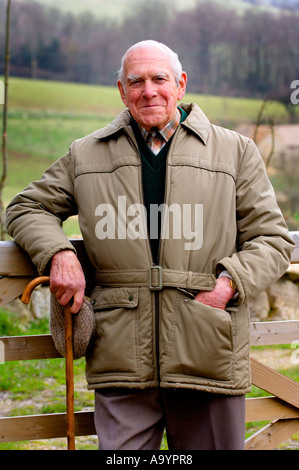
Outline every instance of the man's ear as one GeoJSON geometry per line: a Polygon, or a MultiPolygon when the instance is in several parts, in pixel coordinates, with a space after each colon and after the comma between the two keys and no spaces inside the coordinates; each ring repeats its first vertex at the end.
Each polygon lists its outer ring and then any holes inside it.
{"type": "Polygon", "coordinates": [[[124,104],[127,106],[127,102],[126,95],[123,84],[118,80],[117,85],[118,83],[118,87],[120,94],[121,98],[124,104]]]}
{"type": "Polygon", "coordinates": [[[183,71],[182,74],[179,85],[178,96],[178,101],[182,99],[184,97],[186,89],[187,83],[187,76],[186,72],[183,71]]]}

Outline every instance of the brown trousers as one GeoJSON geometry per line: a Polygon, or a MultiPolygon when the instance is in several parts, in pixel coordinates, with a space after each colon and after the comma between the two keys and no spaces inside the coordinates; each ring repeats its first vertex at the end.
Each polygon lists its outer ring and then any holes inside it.
{"type": "Polygon", "coordinates": [[[231,396],[201,392],[192,390],[172,389],[152,389],[140,390],[118,389],[108,389],[95,392],[95,424],[99,441],[99,450],[159,450],[165,428],[169,450],[243,450],[245,439],[245,395],[231,396]]]}

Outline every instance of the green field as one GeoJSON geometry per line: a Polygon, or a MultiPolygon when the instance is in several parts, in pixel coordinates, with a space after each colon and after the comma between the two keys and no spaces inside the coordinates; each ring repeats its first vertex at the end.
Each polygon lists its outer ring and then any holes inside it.
{"type": "MultiPolygon", "coordinates": [[[[124,108],[116,85],[115,87],[36,80],[11,78],[9,86],[9,106],[11,110],[38,111],[47,117],[54,113],[64,113],[64,117],[72,118],[81,117],[87,115],[95,117],[99,116],[112,117],[120,110],[124,108]]],[[[234,125],[241,122],[255,120],[260,108],[262,101],[257,99],[252,99],[190,94],[186,93],[183,102],[195,102],[201,106],[211,121],[218,123],[226,123],[234,125]]],[[[275,116],[277,122],[287,120],[287,114],[282,104],[272,102],[267,106],[265,116],[275,116]]]]}
{"type": "MultiPolygon", "coordinates": [[[[66,153],[71,142],[105,125],[113,119],[117,113],[124,109],[117,87],[109,87],[59,82],[11,78],[9,85],[9,104],[8,137],[9,162],[8,175],[4,193],[5,205],[32,180],[40,178],[44,170],[55,160],[66,153]]],[[[256,120],[262,102],[260,100],[188,94],[184,98],[184,102],[195,102],[202,108],[212,122],[234,128],[237,124],[256,120]]],[[[288,119],[286,111],[282,104],[272,102],[267,105],[265,117],[274,116],[276,122],[284,122],[288,119]]],[[[68,235],[73,235],[77,230],[76,222],[70,221],[65,225],[68,235]]]]}

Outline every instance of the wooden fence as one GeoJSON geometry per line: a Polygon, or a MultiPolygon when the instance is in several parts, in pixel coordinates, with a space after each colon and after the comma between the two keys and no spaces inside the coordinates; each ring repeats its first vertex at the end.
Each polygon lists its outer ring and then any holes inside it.
{"type": "MultiPolygon", "coordinates": [[[[299,431],[299,383],[266,366],[252,358],[251,362],[252,384],[270,393],[269,397],[246,399],[246,422],[261,421],[270,421],[265,427],[246,440],[246,449],[251,450],[259,449],[268,450],[273,449],[299,431]]],[[[0,417],[0,442],[11,442],[66,437],[66,413],[61,413],[40,415],[15,417],[0,417]]],[[[37,276],[36,269],[27,255],[13,242],[0,242],[0,307],[5,305],[22,294],[24,289],[30,280],[37,276]]],[[[38,359],[56,358],[61,357],[55,348],[51,335],[39,335],[35,336],[5,337],[0,338],[0,357],[4,354],[4,361],[16,361],[38,359]]],[[[299,320],[294,321],[264,322],[256,322],[251,324],[251,346],[282,344],[289,344],[299,342],[299,320]]],[[[89,411],[75,412],[75,436],[95,435],[93,412],[89,411]]],[[[87,286],[91,289],[94,280],[88,276],[93,271],[88,264],[82,240],[72,240],[84,269],[87,280],[87,286]]],[[[299,232],[290,232],[296,244],[291,263],[299,263],[299,232]]]]}

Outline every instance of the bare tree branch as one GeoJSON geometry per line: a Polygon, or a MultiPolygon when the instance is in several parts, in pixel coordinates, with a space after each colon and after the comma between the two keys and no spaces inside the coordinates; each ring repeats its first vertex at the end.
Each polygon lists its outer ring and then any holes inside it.
{"type": "Polygon", "coordinates": [[[275,123],[273,119],[270,119],[271,137],[271,149],[270,149],[268,157],[267,157],[265,165],[266,165],[266,169],[268,169],[270,162],[275,150],[275,123]]]}
{"type": "Polygon", "coordinates": [[[7,152],[7,122],[8,100],[8,85],[9,73],[10,51],[10,14],[11,0],[7,0],[6,21],[6,35],[5,58],[4,85],[4,98],[3,121],[2,146],[2,173],[0,181],[0,220],[1,240],[5,239],[6,230],[5,225],[5,212],[3,198],[3,191],[7,175],[7,159],[8,161],[7,152]]]}

